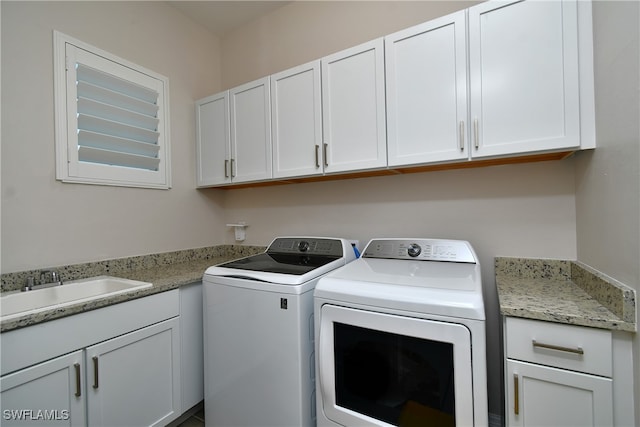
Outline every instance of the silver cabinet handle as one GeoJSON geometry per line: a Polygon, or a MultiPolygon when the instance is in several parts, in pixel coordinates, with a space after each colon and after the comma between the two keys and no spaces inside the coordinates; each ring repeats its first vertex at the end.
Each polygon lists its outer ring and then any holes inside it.
{"type": "Polygon", "coordinates": [[[319,158],[319,145],[316,144],[315,147],[315,162],[316,168],[318,168],[320,167],[319,158]]]}
{"type": "Polygon", "coordinates": [[[79,362],[74,364],[76,379],[76,389],[75,396],[77,397],[81,397],[81,377],[80,366],[79,362]]]}
{"type": "Polygon", "coordinates": [[[549,344],[537,342],[536,340],[532,340],[533,347],[549,349],[559,351],[582,355],[585,353],[582,347],[572,348],[566,347],[549,344]]]}
{"type": "Polygon", "coordinates": [[[94,367],[94,381],[93,388],[96,389],[99,387],[99,372],[98,374],[99,368],[98,358],[97,356],[93,356],[92,358],[94,367]]]}
{"type": "Polygon", "coordinates": [[[228,170],[228,166],[229,160],[225,159],[224,162],[224,174],[225,178],[229,178],[228,170]]]}
{"type": "Polygon", "coordinates": [[[234,171],[235,161],[233,158],[231,158],[230,163],[230,174],[232,178],[235,177],[234,171]]]}
{"type": "Polygon", "coordinates": [[[323,146],[323,150],[324,166],[327,167],[329,166],[328,161],[327,152],[328,148],[328,144],[326,143],[324,143],[323,146]]]}
{"type": "Polygon", "coordinates": [[[459,132],[460,132],[459,139],[459,147],[461,151],[464,151],[464,141],[465,143],[464,134],[464,121],[460,121],[459,132]]]}
{"type": "Polygon", "coordinates": [[[514,374],[514,413],[515,415],[519,415],[519,381],[518,374],[514,374]]]}
{"type": "Polygon", "coordinates": [[[478,123],[478,119],[474,119],[474,143],[476,151],[478,148],[479,150],[479,134],[478,123]]]}

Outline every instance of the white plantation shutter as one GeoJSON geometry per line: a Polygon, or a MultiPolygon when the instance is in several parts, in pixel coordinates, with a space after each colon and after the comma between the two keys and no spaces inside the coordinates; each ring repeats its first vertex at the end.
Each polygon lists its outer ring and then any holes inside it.
{"type": "Polygon", "coordinates": [[[170,188],[169,154],[168,143],[167,79],[58,33],[55,33],[58,63],[55,69],[60,74],[64,66],[64,77],[56,78],[57,84],[63,85],[56,92],[57,112],[57,124],[61,129],[57,132],[58,178],[66,182],[77,182],[97,184],[157,188],[170,188]]]}

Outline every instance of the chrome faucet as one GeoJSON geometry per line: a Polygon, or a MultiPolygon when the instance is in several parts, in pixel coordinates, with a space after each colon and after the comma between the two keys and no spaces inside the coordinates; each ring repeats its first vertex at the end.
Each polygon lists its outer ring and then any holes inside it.
{"type": "Polygon", "coordinates": [[[45,288],[62,285],[63,281],[60,274],[54,270],[44,270],[40,272],[40,279],[39,284],[36,285],[33,277],[27,277],[25,285],[22,291],[26,291],[45,288]]]}

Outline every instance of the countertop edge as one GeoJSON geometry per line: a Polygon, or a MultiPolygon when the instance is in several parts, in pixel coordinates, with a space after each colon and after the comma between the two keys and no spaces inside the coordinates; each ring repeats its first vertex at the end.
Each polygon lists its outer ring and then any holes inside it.
{"type": "MultiPolygon", "coordinates": [[[[132,263],[133,268],[121,270],[107,275],[128,279],[150,282],[153,286],[140,290],[136,290],[113,296],[108,296],[90,301],[59,307],[0,321],[0,333],[2,333],[85,312],[175,289],[201,281],[206,269],[211,266],[264,251],[265,248],[260,246],[246,247],[227,246],[227,250],[222,252],[216,256],[185,260],[180,257],[176,258],[179,262],[172,263],[168,261],[160,265],[156,264],[149,268],[134,268],[149,265],[149,262],[132,263]]],[[[88,277],[83,272],[68,280],[88,277]]],[[[86,264],[92,270],[94,263],[86,264]]],[[[159,255],[152,255],[149,257],[156,257],[159,255]]],[[[77,270],[77,266],[72,267],[77,270]]],[[[17,273],[19,278],[21,273],[17,273]]]]}
{"type": "Polygon", "coordinates": [[[612,279],[592,268],[576,261],[496,257],[495,262],[496,287],[499,301],[500,313],[504,316],[518,317],[588,327],[629,332],[637,332],[636,315],[635,292],[632,288],[612,279]]]}

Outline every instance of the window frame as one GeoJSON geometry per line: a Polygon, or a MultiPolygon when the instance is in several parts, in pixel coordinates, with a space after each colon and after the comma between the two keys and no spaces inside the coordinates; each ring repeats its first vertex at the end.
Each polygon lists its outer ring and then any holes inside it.
{"type": "Polygon", "coordinates": [[[54,66],[54,97],[56,165],[56,179],[66,183],[74,183],[158,189],[171,189],[171,160],[169,117],[169,82],[168,78],[117,56],[55,30],[53,34],[54,66]],[[84,162],[78,159],[78,145],[77,90],[75,84],[76,69],[69,70],[76,62],[158,92],[158,150],[159,164],[157,170],[152,170],[106,164],[84,162]]]}

